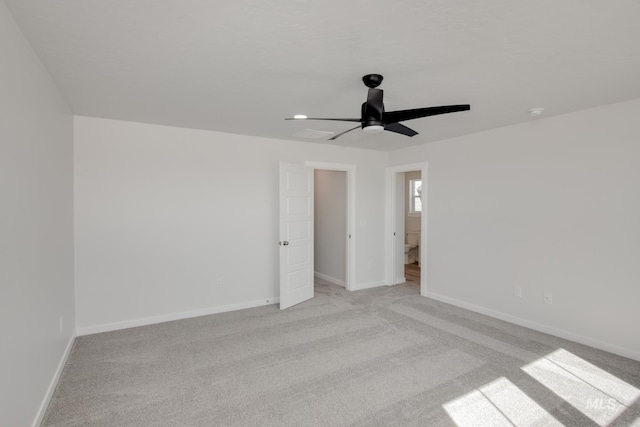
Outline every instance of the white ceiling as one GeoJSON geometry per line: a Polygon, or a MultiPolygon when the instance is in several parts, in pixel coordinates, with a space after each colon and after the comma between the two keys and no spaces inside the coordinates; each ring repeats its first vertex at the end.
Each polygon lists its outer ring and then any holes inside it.
{"type": "Polygon", "coordinates": [[[4,0],[70,104],[75,114],[233,133],[383,150],[390,150],[532,120],[527,113],[533,107],[545,107],[545,117],[640,97],[640,0],[500,0],[159,0],[4,0]],[[367,73],[383,73],[386,111],[439,105],[470,103],[473,110],[403,122],[421,134],[411,138],[389,132],[374,136],[356,130],[334,141],[315,141],[291,136],[303,128],[339,132],[350,128],[352,123],[282,120],[298,113],[319,117],[358,117],[367,92],[360,78],[367,73]]]}

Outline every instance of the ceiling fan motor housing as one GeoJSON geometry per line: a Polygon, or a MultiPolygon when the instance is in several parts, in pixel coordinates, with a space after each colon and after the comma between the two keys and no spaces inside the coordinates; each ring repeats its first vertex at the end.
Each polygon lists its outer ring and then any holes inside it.
{"type": "Polygon", "coordinates": [[[370,126],[383,126],[382,117],[383,109],[379,110],[373,107],[366,102],[362,104],[361,112],[362,124],[363,129],[370,126]]]}

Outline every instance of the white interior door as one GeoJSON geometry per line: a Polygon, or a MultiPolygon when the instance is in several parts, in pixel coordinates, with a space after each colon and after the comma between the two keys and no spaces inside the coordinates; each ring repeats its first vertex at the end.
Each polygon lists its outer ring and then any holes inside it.
{"type": "Polygon", "coordinates": [[[282,310],[312,298],[314,294],[314,234],[313,225],[314,203],[313,193],[314,183],[313,168],[301,165],[280,162],[280,169],[280,267],[280,309],[282,310]]]}

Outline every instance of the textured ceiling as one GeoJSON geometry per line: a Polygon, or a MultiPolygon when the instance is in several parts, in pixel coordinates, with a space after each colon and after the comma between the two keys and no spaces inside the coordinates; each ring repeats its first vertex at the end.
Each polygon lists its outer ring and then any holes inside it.
{"type": "Polygon", "coordinates": [[[108,0],[4,0],[70,104],[75,114],[311,142],[291,135],[306,128],[338,133],[351,127],[351,123],[283,121],[297,112],[318,117],[358,117],[367,92],[360,78],[367,73],[384,74],[385,106],[388,111],[446,104],[471,103],[472,111],[403,122],[421,134],[411,138],[389,132],[373,136],[356,130],[335,141],[313,141],[327,144],[389,150],[532,120],[526,112],[533,107],[545,107],[545,117],[640,97],[640,0],[530,0],[526,2],[507,0],[352,0],[108,0]]]}

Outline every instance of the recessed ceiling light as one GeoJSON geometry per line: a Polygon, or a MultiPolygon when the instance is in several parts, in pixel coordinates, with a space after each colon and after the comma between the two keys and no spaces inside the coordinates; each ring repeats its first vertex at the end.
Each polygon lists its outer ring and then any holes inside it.
{"type": "Polygon", "coordinates": [[[307,119],[307,116],[302,114],[296,114],[298,115],[294,115],[294,119],[298,119],[300,120],[307,119]]]}
{"type": "Polygon", "coordinates": [[[536,108],[534,108],[530,110],[529,111],[529,115],[532,117],[537,117],[542,115],[544,111],[544,108],[540,107],[536,108]]]}

